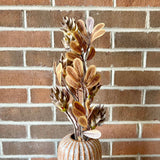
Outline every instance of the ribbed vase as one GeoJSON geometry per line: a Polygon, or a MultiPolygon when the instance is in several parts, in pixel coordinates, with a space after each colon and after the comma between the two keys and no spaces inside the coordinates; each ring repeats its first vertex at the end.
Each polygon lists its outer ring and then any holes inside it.
{"type": "Polygon", "coordinates": [[[102,152],[101,145],[98,139],[90,139],[87,141],[77,141],[71,138],[71,134],[65,136],[61,141],[58,147],[58,160],[102,160],[102,152]]]}

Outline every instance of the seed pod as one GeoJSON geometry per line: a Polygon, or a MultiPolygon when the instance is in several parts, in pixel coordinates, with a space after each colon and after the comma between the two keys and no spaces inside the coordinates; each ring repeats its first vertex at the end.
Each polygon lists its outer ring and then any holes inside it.
{"type": "Polygon", "coordinates": [[[81,57],[77,54],[72,52],[67,52],[66,54],[66,58],[71,61],[72,61],[76,58],[80,58],[81,57]]]}
{"type": "Polygon", "coordinates": [[[73,89],[77,89],[81,87],[81,84],[78,82],[77,82],[69,76],[67,75],[65,78],[66,81],[69,86],[75,88],[73,89]]]}
{"type": "Polygon", "coordinates": [[[95,55],[95,51],[94,47],[91,47],[88,55],[87,60],[91,60],[95,55]]]}
{"type": "Polygon", "coordinates": [[[76,71],[73,67],[69,66],[67,66],[66,71],[67,75],[71,77],[70,78],[74,79],[75,81],[79,81],[80,79],[77,72],[76,71]]]}
{"type": "Polygon", "coordinates": [[[99,83],[101,78],[100,74],[96,74],[90,81],[87,85],[88,90],[89,89],[95,86],[99,83]]]}
{"type": "Polygon", "coordinates": [[[95,76],[96,72],[96,66],[94,65],[90,65],[87,71],[84,79],[85,83],[91,82],[89,81],[95,76]]]}
{"type": "Polygon", "coordinates": [[[81,60],[77,58],[73,61],[73,65],[75,69],[78,74],[78,76],[82,78],[83,76],[83,64],[81,60]]]}
{"type": "Polygon", "coordinates": [[[70,44],[71,49],[77,53],[77,54],[81,55],[82,53],[81,48],[77,42],[75,41],[71,41],[70,44]]]}
{"type": "Polygon", "coordinates": [[[88,123],[87,122],[87,118],[85,116],[81,116],[78,118],[78,122],[82,127],[87,128],[88,123]]]}

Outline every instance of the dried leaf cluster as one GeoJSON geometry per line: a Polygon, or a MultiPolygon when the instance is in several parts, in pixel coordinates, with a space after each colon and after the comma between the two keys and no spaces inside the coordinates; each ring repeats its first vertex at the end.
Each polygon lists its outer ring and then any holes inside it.
{"type": "Polygon", "coordinates": [[[86,140],[88,137],[93,138],[99,138],[101,134],[98,130],[95,130],[95,128],[103,123],[105,119],[106,112],[104,108],[100,105],[92,105],[92,103],[96,94],[101,87],[100,82],[101,78],[100,74],[96,70],[96,65],[91,65],[87,68],[87,61],[91,60],[96,54],[95,49],[93,46],[93,42],[98,38],[105,34],[104,23],[99,23],[94,28],[94,19],[90,16],[86,21],[86,25],[83,20],[80,19],[77,21],[73,18],[64,17],[63,19],[61,32],[62,31],[64,35],[62,42],[66,50],[65,55],[61,55],[58,65],[54,64],[54,69],[59,85],[51,90],[51,97],[52,101],[61,111],[65,113],[74,125],[74,136],[76,140],[86,140]]]}

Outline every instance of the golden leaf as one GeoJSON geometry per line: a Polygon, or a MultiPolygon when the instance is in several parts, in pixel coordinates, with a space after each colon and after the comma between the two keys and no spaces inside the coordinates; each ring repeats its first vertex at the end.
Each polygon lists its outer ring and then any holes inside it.
{"type": "Polygon", "coordinates": [[[95,76],[96,72],[96,66],[94,65],[90,65],[87,71],[84,79],[85,83],[87,83],[95,76]]]}
{"type": "Polygon", "coordinates": [[[94,28],[92,32],[92,35],[90,36],[92,36],[98,31],[102,29],[105,25],[104,23],[100,23],[98,24],[94,27],[94,28]]]}
{"type": "Polygon", "coordinates": [[[66,54],[66,58],[71,61],[72,61],[76,58],[80,58],[80,56],[79,55],[72,52],[67,52],[66,54]]]}
{"type": "Polygon", "coordinates": [[[80,102],[76,101],[74,101],[73,104],[74,107],[80,111],[85,115],[86,112],[85,109],[80,102]]]}
{"type": "Polygon", "coordinates": [[[78,74],[79,77],[83,77],[83,64],[81,60],[77,58],[75,60],[74,58],[73,65],[75,69],[78,74]]]}
{"type": "Polygon", "coordinates": [[[63,64],[59,63],[56,68],[56,73],[59,84],[61,85],[62,75],[62,65],[63,64]]]}
{"type": "Polygon", "coordinates": [[[72,79],[68,74],[65,78],[66,81],[69,86],[75,88],[73,89],[77,89],[81,87],[81,84],[73,79],[72,79]]]}
{"type": "Polygon", "coordinates": [[[77,42],[75,41],[71,41],[70,44],[71,49],[77,53],[77,54],[81,55],[82,53],[81,48],[77,42]]]}
{"type": "Polygon", "coordinates": [[[74,79],[75,81],[79,81],[80,79],[77,72],[76,71],[73,67],[69,66],[67,66],[66,71],[67,75],[71,77],[70,78],[74,79]]]}
{"type": "Polygon", "coordinates": [[[95,51],[94,47],[91,47],[88,55],[87,60],[91,60],[95,55],[95,51]]]}
{"type": "Polygon", "coordinates": [[[77,118],[81,116],[85,116],[85,109],[84,108],[79,102],[75,101],[76,102],[73,102],[72,112],[77,118]],[[75,105],[75,103],[76,103],[76,104],[75,105]]]}
{"type": "Polygon", "coordinates": [[[87,128],[88,122],[87,123],[87,118],[85,116],[81,116],[78,118],[78,122],[82,127],[87,128]]]}
{"type": "Polygon", "coordinates": [[[105,30],[103,29],[102,29],[98,31],[94,34],[93,35],[91,39],[91,43],[96,39],[104,35],[105,34],[105,30]]]}
{"type": "Polygon", "coordinates": [[[80,32],[84,35],[87,35],[85,24],[83,20],[79,19],[77,22],[78,28],[80,32]]]}
{"type": "Polygon", "coordinates": [[[100,74],[96,74],[90,81],[87,85],[88,90],[89,89],[95,86],[99,83],[101,78],[100,74]]]}

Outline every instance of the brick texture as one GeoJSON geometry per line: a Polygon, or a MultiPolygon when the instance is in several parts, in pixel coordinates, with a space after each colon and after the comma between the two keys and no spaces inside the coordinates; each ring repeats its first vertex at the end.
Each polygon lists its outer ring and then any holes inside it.
{"type": "Polygon", "coordinates": [[[69,1],[71,0],[62,1],[64,0],[55,0],[55,4],[58,6],[112,6],[113,4],[112,0],[105,0],[101,1],[97,2],[99,1],[87,0],[86,1],[84,0],[80,1],[76,0],[72,1],[74,0],[69,1]]]}
{"type": "Polygon", "coordinates": [[[62,18],[65,16],[71,17],[75,17],[76,20],[81,19],[85,20],[85,12],[81,11],[67,11],[69,12],[63,11],[28,11],[27,13],[28,27],[61,27],[62,18]]]}
{"type": "Polygon", "coordinates": [[[92,60],[88,61],[89,66],[90,64],[94,64],[98,67],[141,67],[141,62],[142,54],[139,52],[96,52],[95,56],[92,60]]]}
{"type": "Polygon", "coordinates": [[[33,158],[30,160],[57,160],[57,158],[33,158]]]}
{"type": "Polygon", "coordinates": [[[103,155],[109,155],[110,147],[109,143],[107,142],[101,142],[102,152],[103,155]]]}
{"type": "Polygon", "coordinates": [[[145,154],[158,154],[160,153],[159,149],[160,143],[159,141],[135,141],[133,142],[114,142],[113,145],[113,155],[128,155],[145,154]]]}
{"type": "Polygon", "coordinates": [[[160,74],[157,70],[157,72],[149,71],[119,71],[115,72],[115,85],[122,86],[159,86],[160,84],[160,74]]]}
{"type": "Polygon", "coordinates": [[[30,155],[41,154],[39,155],[44,154],[42,155],[48,154],[53,155],[55,152],[55,147],[54,143],[50,142],[37,142],[33,141],[35,142],[4,142],[3,145],[4,154],[7,155],[30,155]]]}
{"type": "Polygon", "coordinates": [[[28,51],[26,55],[26,62],[27,66],[44,66],[51,67],[53,66],[53,62],[57,62],[58,63],[59,58],[61,54],[61,52],[44,51],[28,51]]]}
{"type": "Polygon", "coordinates": [[[160,27],[160,21],[158,17],[160,16],[160,12],[158,11],[154,11],[150,13],[150,26],[153,27],[160,27]]]}
{"type": "Polygon", "coordinates": [[[10,125],[0,125],[0,138],[25,138],[26,136],[26,131],[25,126],[10,125]]]}
{"type": "Polygon", "coordinates": [[[160,157],[142,157],[141,160],[160,160],[160,157]]]}
{"type": "Polygon", "coordinates": [[[0,26],[3,27],[22,27],[23,23],[22,18],[22,12],[20,11],[15,11],[1,10],[0,13],[0,20],[1,18],[0,26]]]}
{"type": "Polygon", "coordinates": [[[3,86],[8,85],[52,85],[52,72],[42,71],[15,71],[17,70],[11,71],[7,71],[5,70],[3,71],[4,70],[0,71],[0,77],[2,77],[0,84],[1,85],[3,86]]]}
{"type": "Polygon", "coordinates": [[[0,47],[50,47],[51,43],[50,37],[50,33],[45,31],[44,32],[40,31],[0,31],[0,47]]]}
{"type": "Polygon", "coordinates": [[[156,7],[160,6],[160,2],[157,0],[151,0],[153,1],[147,0],[140,0],[142,1],[136,0],[117,0],[117,6],[131,7],[135,6],[139,7],[137,6],[144,7],[146,6],[147,8],[147,6],[156,7]]]}
{"type": "Polygon", "coordinates": [[[113,125],[105,125],[104,123],[104,125],[97,128],[100,132],[101,130],[102,135],[101,138],[103,139],[118,138],[136,138],[138,137],[137,132],[138,134],[137,130],[137,126],[134,124],[126,124],[128,125],[123,124],[117,125],[119,124],[113,125]]]}
{"type": "Polygon", "coordinates": [[[50,89],[32,89],[31,92],[31,102],[34,103],[51,103],[50,95],[51,91],[50,89]]]}
{"type": "Polygon", "coordinates": [[[146,16],[145,12],[126,11],[91,11],[90,14],[90,16],[94,18],[96,24],[99,23],[103,22],[107,28],[112,28],[116,27],[123,28],[144,28],[145,26],[145,16],[146,16]]]}
{"type": "Polygon", "coordinates": [[[110,104],[140,104],[141,102],[141,91],[133,90],[126,90],[122,91],[118,90],[100,90],[97,95],[95,99],[95,103],[110,104]]]}
{"type": "Polygon", "coordinates": [[[18,51],[0,51],[0,66],[23,66],[23,57],[22,52],[18,51]]]}
{"type": "Polygon", "coordinates": [[[159,32],[151,32],[147,33],[139,32],[140,33],[136,32],[132,32],[120,33],[120,32],[115,34],[115,47],[118,48],[153,48],[160,47],[160,43],[159,32]]]}
{"type": "Polygon", "coordinates": [[[27,93],[26,89],[0,89],[0,103],[26,103],[27,101],[27,93]]]}
{"type": "Polygon", "coordinates": [[[158,107],[113,107],[112,116],[112,120],[115,121],[145,121],[160,120],[160,108],[158,107]]]}
{"type": "Polygon", "coordinates": [[[147,55],[147,67],[160,67],[160,52],[148,52],[147,55]]]}
{"type": "Polygon", "coordinates": [[[142,137],[145,138],[159,138],[160,136],[160,124],[143,124],[143,128],[142,137]]]}
{"type": "Polygon", "coordinates": [[[19,107],[21,108],[17,107],[18,108],[14,107],[11,107],[13,108],[9,107],[10,108],[5,107],[6,108],[0,108],[0,119],[4,121],[51,121],[53,120],[53,116],[52,116],[53,114],[51,108],[49,107],[41,108],[43,107],[19,107]]]}
{"type": "Polygon", "coordinates": [[[51,4],[50,0],[26,0],[28,1],[24,0],[12,0],[8,1],[4,0],[1,0],[0,3],[0,5],[50,5],[51,4]]]}
{"type": "Polygon", "coordinates": [[[159,100],[160,95],[160,91],[158,90],[149,90],[151,91],[147,91],[146,94],[146,102],[144,103],[149,104],[159,104],[160,102],[160,98],[159,100]]]}
{"type": "Polygon", "coordinates": [[[65,126],[67,125],[42,125],[38,126],[31,126],[31,134],[32,138],[50,138],[48,139],[54,138],[52,139],[57,138],[62,138],[66,135],[73,132],[73,127],[71,125],[65,126]]]}
{"type": "Polygon", "coordinates": [[[136,160],[136,158],[132,157],[127,158],[127,157],[123,158],[104,158],[101,160],[136,160]]]}

